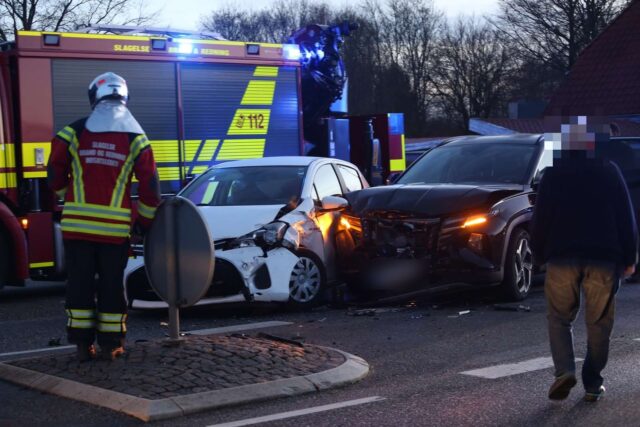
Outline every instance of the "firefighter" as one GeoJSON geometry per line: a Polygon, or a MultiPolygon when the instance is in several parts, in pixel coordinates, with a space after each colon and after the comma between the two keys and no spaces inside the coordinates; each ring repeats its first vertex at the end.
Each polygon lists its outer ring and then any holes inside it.
{"type": "Polygon", "coordinates": [[[92,109],[90,116],[77,121],[59,131],[53,139],[48,169],[49,186],[65,201],[61,221],[68,276],[66,304],[68,342],[76,344],[78,360],[85,361],[97,357],[95,344],[96,334],[101,358],[114,360],[124,353],[124,340],[126,332],[127,303],[123,285],[124,270],[128,259],[130,234],[139,235],[149,227],[160,202],[159,180],[150,144],[143,130],[126,106],[129,96],[125,79],[109,71],[95,78],[89,86],[89,98],[92,109]],[[130,194],[132,174],[139,180],[138,190],[137,215],[133,215],[130,194]]]}

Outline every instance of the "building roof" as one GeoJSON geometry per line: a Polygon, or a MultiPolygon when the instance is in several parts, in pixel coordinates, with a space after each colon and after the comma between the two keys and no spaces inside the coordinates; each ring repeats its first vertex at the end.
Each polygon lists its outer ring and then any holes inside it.
{"type": "MultiPolygon", "coordinates": [[[[470,130],[482,135],[504,135],[518,133],[531,133],[536,134],[545,132],[544,125],[544,119],[519,119],[497,118],[488,118],[486,119],[472,118],[469,123],[470,130]]],[[[617,124],[619,131],[619,136],[624,137],[640,137],[640,123],[636,121],[623,119],[612,119],[611,122],[617,124]]]]}
{"type": "Polygon", "coordinates": [[[629,115],[640,114],[640,24],[640,0],[634,0],[580,55],[571,70],[567,78],[553,96],[545,112],[546,115],[629,115]]]}

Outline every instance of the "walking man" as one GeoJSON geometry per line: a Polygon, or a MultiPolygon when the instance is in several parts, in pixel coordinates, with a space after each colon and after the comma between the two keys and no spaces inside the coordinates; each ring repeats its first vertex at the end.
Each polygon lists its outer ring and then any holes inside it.
{"type": "Polygon", "coordinates": [[[139,182],[138,191],[136,230],[145,230],[150,224],[160,201],[159,182],[151,147],[141,127],[126,107],[129,95],[125,79],[109,72],[96,77],[89,86],[89,99],[93,110],[90,116],[77,121],[61,130],[54,138],[48,168],[49,185],[65,201],[61,222],[68,275],[66,304],[68,341],[77,345],[77,353],[79,361],[86,361],[97,356],[94,344],[96,337],[103,358],[112,360],[124,353],[127,302],[123,287],[123,275],[129,252],[129,237],[132,226],[132,204],[130,196],[131,178],[134,173],[139,182]]]}
{"type": "Polygon", "coordinates": [[[537,194],[532,224],[532,246],[536,264],[546,263],[545,293],[548,307],[548,326],[551,350],[556,376],[548,395],[551,400],[564,400],[576,382],[572,327],[580,306],[580,293],[584,293],[587,333],[587,351],[582,370],[582,379],[585,390],[584,401],[598,401],[605,392],[601,372],[607,363],[610,337],[614,321],[615,296],[622,278],[633,274],[637,258],[638,237],[634,214],[628,191],[619,168],[612,162],[601,159],[597,154],[597,145],[608,141],[608,128],[598,128],[587,123],[587,117],[571,117],[570,123],[562,125],[561,133],[545,134],[545,149],[554,148],[553,165],[545,170],[537,194]]]}

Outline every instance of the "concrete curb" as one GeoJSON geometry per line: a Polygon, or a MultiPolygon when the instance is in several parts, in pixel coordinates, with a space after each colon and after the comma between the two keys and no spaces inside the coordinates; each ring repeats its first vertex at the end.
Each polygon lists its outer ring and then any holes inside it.
{"type": "Polygon", "coordinates": [[[6,364],[0,362],[0,379],[48,393],[106,408],[132,416],[146,422],[170,418],[223,407],[319,391],[354,383],[362,379],[371,371],[368,363],[360,357],[329,347],[321,347],[342,354],[346,360],[342,365],[322,372],[273,381],[154,400],[129,395],[6,364]]]}

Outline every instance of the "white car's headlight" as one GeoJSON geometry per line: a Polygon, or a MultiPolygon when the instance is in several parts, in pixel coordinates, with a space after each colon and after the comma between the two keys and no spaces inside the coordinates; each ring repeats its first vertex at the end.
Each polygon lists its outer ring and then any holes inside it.
{"type": "Polygon", "coordinates": [[[268,224],[263,227],[255,232],[255,238],[261,238],[267,245],[274,245],[282,242],[286,231],[288,227],[287,223],[277,221],[268,224]]]}

